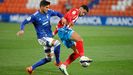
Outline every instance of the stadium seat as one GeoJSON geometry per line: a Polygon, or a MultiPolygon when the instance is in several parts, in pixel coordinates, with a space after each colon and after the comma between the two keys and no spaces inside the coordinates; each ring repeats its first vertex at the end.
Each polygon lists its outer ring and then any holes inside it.
{"type": "MultiPolygon", "coordinates": [[[[133,16],[133,0],[100,0],[98,1],[100,2],[93,6],[93,7],[88,14],[89,15],[95,15],[110,16],[108,15],[113,16],[133,16]]],[[[0,13],[11,13],[26,14],[31,14],[36,11],[39,7],[39,2],[42,0],[2,0],[4,1],[0,2],[0,13]]],[[[50,8],[65,14],[66,13],[66,9],[65,5],[67,1],[68,0],[54,0],[53,4],[52,2],[50,8]]],[[[85,0],[69,0],[73,8],[77,8],[81,6],[83,4],[87,4],[91,2],[92,1],[96,1],[94,0],[89,0],[91,1],[85,0]]],[[[48,0],[51,1],[53,0],[48,0]]]]}
{"type": "MultiPolygon", "coordinates": [[[[98,4],[93,7],[93,11],[96,11],[100,13],[97,14],[96,12],[95,14],[89,13],[89,15],[101,15],[110,16],[108,15],[113,16],[130,16],[128,15],[133,16],[133,14],[130,13],[133,13],[133,10],[131,9],[133,5],[133,1],[131,0],[100,0],[99,4],[98,4]]],[[[90,11],[92,10],[91,8],[90,11]]]]}

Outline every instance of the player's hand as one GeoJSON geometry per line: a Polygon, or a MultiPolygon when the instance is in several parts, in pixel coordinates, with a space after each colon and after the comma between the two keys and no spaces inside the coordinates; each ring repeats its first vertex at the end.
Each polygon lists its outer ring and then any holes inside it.
{"type": "Polygon", "coordinates": [[[63,25],[66,25],[67,24],[67,20],[63,17],[61,20],[63,25]]]}
{"type": "Polygon", "coordinates": [[[25,31],[22,30],[18,31],[16,35],[19,36],[21,36],[25,33],[23,32],[25,31]]]}
{"type": "Polygon", "coordinates": [[[53,37],[56,35],[53,31],[52,36],[53,34],[52,38],[53,37]]]}

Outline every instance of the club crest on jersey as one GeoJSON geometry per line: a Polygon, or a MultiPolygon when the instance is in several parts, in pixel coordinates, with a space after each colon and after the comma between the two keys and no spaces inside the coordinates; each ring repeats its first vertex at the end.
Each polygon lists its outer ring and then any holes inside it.
{"type": "Polygon", "coordinates": [[[31,19],[31,17],[29,17],[28,16],[27,21],[30,21],[31,19]]]}

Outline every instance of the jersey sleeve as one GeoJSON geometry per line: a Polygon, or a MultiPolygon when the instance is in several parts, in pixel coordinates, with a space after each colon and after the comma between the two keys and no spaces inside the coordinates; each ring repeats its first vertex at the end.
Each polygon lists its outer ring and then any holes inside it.
{"type": "Polygon", "coordinates": [[[34,22],[34,15],[32,15],[30,16],[21,23],[20,28],[22,30],[24,30],[25,25],[31,22],[34,22]]]}
{"type": "Polygon", "coordinates": [[[59,12],[53,10],[49,10],[51,11],[51,16],[59,16],[57,17],[62,18],[63,16],[64,15],[59,12]]]}

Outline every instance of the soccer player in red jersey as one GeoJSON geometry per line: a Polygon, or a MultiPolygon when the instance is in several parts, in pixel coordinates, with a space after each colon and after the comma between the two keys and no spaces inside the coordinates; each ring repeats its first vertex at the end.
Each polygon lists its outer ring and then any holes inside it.
{"type": "MultiPolygon", "coordinates": [[[[59,38],[60,38],[64,45],[68,48],[70,48],[74,51],[67,59],[62,65],[61,64],[59,68],[65,75],[69,75],[67,72],[66,67],[70,64],[76,59],[79,57],[81,57],[79,58],[85,57],[84,54],[83,40],[78,33],[73,30],[72,27],[74,26],[74,22],[78,19],[78,17],[86,15],[89,10],[87,6],[86,5],[82,5],[78,10],[78,8],[74,8],[70,10],[64,15],[64,19],[66,19],[66,23],[64,25],[61,21],[61,19],[59,22],[57,26],[56,25],[56,29],[53,33],[54,35],[58,33],[59,38]]],[[[91,60],[90,61],[91,63],[91,60]]]]}

